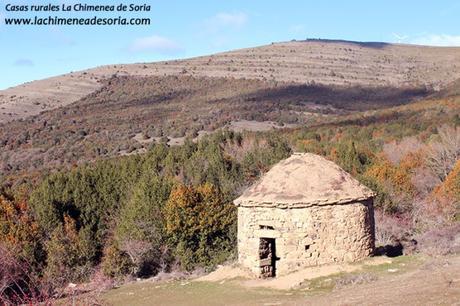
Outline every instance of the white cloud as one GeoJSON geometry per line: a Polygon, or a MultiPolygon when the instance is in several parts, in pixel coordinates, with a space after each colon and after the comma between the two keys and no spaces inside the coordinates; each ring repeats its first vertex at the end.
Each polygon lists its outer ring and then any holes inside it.
{"type": "Polygon", "coordinates": [[[429,34],[427,35],[423,35],[409,40],[410,43],[423,45],[438,46],[460,46],[460,35],[437,34],[429,34]]]}
{"type": "Polygon", "coordinates": [[[14,63],[15,67],[16,66],[31,67],[34,66],[34,62],[32,60],[25,58],[20,58],[22,59],[17,59],[14,63]]]}
{"type": "Polygon", "coordinates": [[[248,16],[242,12],[231,13],[225,12],[221,12],[205,20],[205,26],[208,31],[215,32],[219,31],[226,28],[231,28],[235,29],[240,28],[246,24],[248,20],[248,16]]]}
{"type": "Polygon", "coordinates": [[[154,52],[162,54],[169,55],[180,53],[184,50],[179,44],[167,38],[161,36],[155,35],[151,35],[153,36],[144,37],[134,40],[128,48],[129,51],[134,52],[154,52]]]}

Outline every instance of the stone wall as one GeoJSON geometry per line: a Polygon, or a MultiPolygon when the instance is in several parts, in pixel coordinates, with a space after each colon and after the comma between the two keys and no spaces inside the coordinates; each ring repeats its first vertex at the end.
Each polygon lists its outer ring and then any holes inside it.
{"type": "Polygon", "coordinates": [[[304,267],[312,266],[336,262],[352,262],[368,256],[373,252],[375,242],[373,209],[372,200],[357,202],[339,205],[314,206],[306,208],[292,208],[238,207],[238,242],[239,262],[242,266],[250,269],[255,275],[259,274],[259,264],[258,251],[260,238],[276,238],[276,255],[279,259],[276,263],[276,275],[284,275],[304,267]]]}

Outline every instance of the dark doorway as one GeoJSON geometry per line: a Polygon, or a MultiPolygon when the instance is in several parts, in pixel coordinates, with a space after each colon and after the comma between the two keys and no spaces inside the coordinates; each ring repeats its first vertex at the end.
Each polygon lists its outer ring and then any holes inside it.
{"type": "Polygon", "coordinates": [[[276,246],[274,238],[260,238],[259,248],[260,270],[260,277],[264,278],[275,277],[276,275],[276,246]]]}

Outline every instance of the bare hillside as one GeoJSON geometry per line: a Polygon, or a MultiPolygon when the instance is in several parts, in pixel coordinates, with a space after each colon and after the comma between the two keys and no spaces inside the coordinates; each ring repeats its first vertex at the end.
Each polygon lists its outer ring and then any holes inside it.
{"type": "Polygon", "coordinates": [[[309,40],[278,43],[260,47],[244,49],[190,59],[146,64],[113,65],[105,66],[28,83],[15,87],[0,91],[0,123],[23,118],[72,103],[102,87],[105,79],[115,75],[151,76],[182,75],[240,78],[327,85],[381,87],[416,88],[428,86],[438,90],[460,77],[460,48],[432,47],[378,43],[365,43],[338,41],[309,40]]]}

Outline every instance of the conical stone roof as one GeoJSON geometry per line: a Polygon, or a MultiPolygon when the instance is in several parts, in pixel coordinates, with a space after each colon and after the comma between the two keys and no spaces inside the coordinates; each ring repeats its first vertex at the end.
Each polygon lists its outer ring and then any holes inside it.
{"type": "Polygon", "coordinates": [[[309,153],[295,153],[290,157],[281,161],[277,164],[269,171],[255,184],[249,188],[238,198],[233,202],[238,206],[251,206],[292,208],[319,205],[343,204],[356,201],[360,201],[368,199],[375,195],[369,188],[361,184],[348,173],[334,163],[320,156],[309,153]]]}

